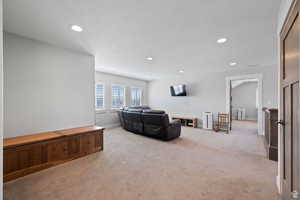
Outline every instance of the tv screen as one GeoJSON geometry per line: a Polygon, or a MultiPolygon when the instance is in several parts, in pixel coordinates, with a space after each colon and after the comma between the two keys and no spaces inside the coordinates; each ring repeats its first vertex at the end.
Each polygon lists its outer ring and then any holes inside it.
{"type": "Polygon", "coordinates": [[[172,86],[170,87],[170,91],[172,96],[187,96],[186,89],[186,87],[183,83],[182,85],[172,86]]]}

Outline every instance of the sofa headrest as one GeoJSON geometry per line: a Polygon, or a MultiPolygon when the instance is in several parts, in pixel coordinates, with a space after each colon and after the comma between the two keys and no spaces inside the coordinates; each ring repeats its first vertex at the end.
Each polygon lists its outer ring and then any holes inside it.
{"type": "Polygon", "coordinates": [[[127,106],[123,106],[122,109],[122,110],[127,111],[128,109],[128,107],[127,106]]]}
{"type": "Polygon", "coordinates": [[[165,114],[165,111],[161,110],[153,110],[149,109],[147,110],[143,110],[143,113],[150,114],[165,114]]]}
{"type": "Polygon", "coordinates": [[[142,109],[143,110],[150,109],[150,107],[148,106],[130,106],[129,109],[142,109]]]}
{"type": "Polygon", "coordinates": [[[166,115],[164,111],[155,110],[151,112],[149,111],[144,112],[140,115],[142,116],[142,121],[143,121],[145,126],[150,125],[157,126],[168,127],[169,123],[169,118],[167,113],[166,115]]]}
{"type": "Polygon", "coordinates": [[[126,111],[131,112],[142,112],[143,110],[139,108],[128,108],[128,110],[126,111]]]}
{"type": "Polygon", "coordinates": [[[147,110],[152,109],[148,106],[141,106],[143,110],[147,110]]]}
{"type": "Polygon", "coordinates": [[[137,109],[141,108],[141,106],[129,106],[129,109],[137,109]]]}

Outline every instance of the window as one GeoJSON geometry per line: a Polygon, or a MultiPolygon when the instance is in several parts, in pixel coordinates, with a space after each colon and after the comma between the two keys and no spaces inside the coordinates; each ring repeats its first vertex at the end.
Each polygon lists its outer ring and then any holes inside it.
{"type": "Polygon", "coordinates": [[[125,87],[120,86],[116,85],[113,85],[112,88],[112,108],[120,108],[120,107],[125,105],[125,87]]]}
{"type": "Polygon", "coordinates": [[[131,88],[131,105],[134,106],[138,106],[142,105],[142,89],[140,88],[131,88]]]}
{"type": "Polygon", "coordinates": [[[101,83],[96,83],[95,88],[95,104],[96,110],[104,109],[104,85],[101,83]]]}

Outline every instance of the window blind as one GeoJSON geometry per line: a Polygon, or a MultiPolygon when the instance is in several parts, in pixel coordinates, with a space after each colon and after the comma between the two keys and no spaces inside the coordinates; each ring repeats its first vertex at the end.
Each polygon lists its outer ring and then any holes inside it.
{"type": "Polygon", "coordinates": [[[95,104],[96,109],[104,109],[104,85],[99,83],[97,83],[95,87],[95,103],[96,105],[95,104]]]}
{"type": "Polygon", "coordinates": [[[140,88],[131,88],[131,105],[134,106],[138,106],[142,105],[142,89],[140,88]]]}
{"type": "Polygon", "coordinates": [[[124,105],[125,105],[125,89],[124,87],[115,85],[116,86],[112,86],[112,108],[119,108],[124,105]]]}

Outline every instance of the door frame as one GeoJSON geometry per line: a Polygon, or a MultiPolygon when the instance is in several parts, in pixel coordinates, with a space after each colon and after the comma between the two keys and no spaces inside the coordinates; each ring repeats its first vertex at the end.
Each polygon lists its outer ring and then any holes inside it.
{"type": "MultiPolygon", "coordinates": [[[[283,79],[284,74],[283,70],[284,64],[284,40],[291,27],[291,26],[294,22],[294,18],[296,17],[297,11],[297,7],[300,2],[299,0],[294,0],[291,4],[279,34],[279,43],[280,41],[279,48],[280,55],[279,74],[279,101],[280,99],[279,107],[278,111],[279,111],[278,115],[280,120],[284,119],[284,114],[282,111],[284,107],[283,102],[283,94],[282,85],[284,84],[283,79]]],[[[278,170],[277,183],[277,187],[279,187],[279,192],[282,196],[283,194],[283,172],[284,168],[283,157],[283,152],[282,148],[284,147],[283,142],[283,126],[279,126],[278,129],[278,170]]]]}
{"type": "Polygon", "coordinates": [[[229,113],[230,113],[230,82],[236,80],[253,79],[257,79],[258,81],[258,124],[258,135],[264,135],[263,127],[262,112],[262,108],[263,90],[263,74],[259,73],[260,74],[252,74],[242,75],[236,76],[226,77],[226,112],[229,113]]]}

